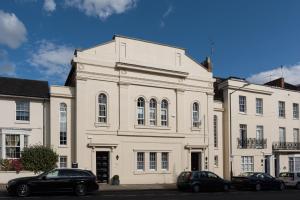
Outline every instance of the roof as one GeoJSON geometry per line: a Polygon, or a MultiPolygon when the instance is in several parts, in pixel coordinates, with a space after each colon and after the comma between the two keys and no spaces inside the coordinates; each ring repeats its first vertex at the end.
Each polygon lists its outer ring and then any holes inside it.
{"type": "Polygon", "coordinates": [[[46,81],[30,80],[26,79],[22,79],[5,77],[0,77],[0,95],[22,96],[26,97],[45,98],[49,98],[49,91],[48,82],[46,81]]]}

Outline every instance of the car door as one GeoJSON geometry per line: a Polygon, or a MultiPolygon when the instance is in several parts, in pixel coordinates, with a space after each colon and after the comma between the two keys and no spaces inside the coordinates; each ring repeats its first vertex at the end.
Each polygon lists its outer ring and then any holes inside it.
{"type": "Polygon", "coordinates": [[[224,183],[222,179],[220,178],[215,174],[211,172],[207,172],[208,182],[208,183],[210,190],[219,190],[223,189],[224,183]]]}
{"type": "Polygon", "coordinates": [[[56,169],[47,173],[42,176],[41,176],[37,179],[32,181],[31,183],[31,187],[34,188],[34,192],[53,192],[55,191],[57,186],[55,183],[58,176],[59,171],[56,169]]]}

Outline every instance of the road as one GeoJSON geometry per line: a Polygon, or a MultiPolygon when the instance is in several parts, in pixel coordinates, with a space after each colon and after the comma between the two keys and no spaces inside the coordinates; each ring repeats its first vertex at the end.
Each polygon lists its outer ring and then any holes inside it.
{"type": "MultiPolygon", "coordinates": [[[[174,190],[149,190],[147,191],[114,191],[99,192],[89,195],[82,197],[75,197],[76,199],[105,200],[124,200],[128,199],[133,200],[146,200],[150,199],[163,200],[178,200],[182,199],[187,200],[199,199],[212,200],[254,200],[269,200],[292,199],[298,199],[300,195],[300,190],[286,190],[282,192],[280,191],[263,191],[259,192],[249,191],[242,191],[220,192],[208,192],[198,193],[182,192],[174,190]]],[[[59,194],[57,195],[36,195],[29,197],[23,199],[27,200],[32,199],[50,199],[61,200],[74,199],[74,196],[72,194],[68,195],[63,195],[59,194]]],[[[21,199],[19,198],[6,196],[8,195],[2,191],[0,194],[0,199],[21,199]]]]}

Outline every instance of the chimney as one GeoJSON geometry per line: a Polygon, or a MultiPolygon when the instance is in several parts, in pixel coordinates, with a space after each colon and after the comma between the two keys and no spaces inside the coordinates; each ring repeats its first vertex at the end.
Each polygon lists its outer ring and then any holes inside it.
{"type": "Polygon", "coordinates": [[[283,77],[276,79],[272,81],[265,83],[264,85],[274,86],[278,87],[285,88],[285,84],[284,79],[283,77]]]}
{"type": "Polygon", "coordinates": [[[209,71],[207,72],[212,72],[212,67],[213,69],[212,63],[210,57],[206,57],[206,58],[201,64],[209,71]]]}

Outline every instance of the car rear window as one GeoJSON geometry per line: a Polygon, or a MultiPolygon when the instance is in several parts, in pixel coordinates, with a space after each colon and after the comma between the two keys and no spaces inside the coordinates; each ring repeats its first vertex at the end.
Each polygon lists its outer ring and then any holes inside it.
{"type": "Polygon", "coordinates": [[[281,173],[280,172],[279,177],[293,177],[293,174],[291,173],[281,173]]]}

